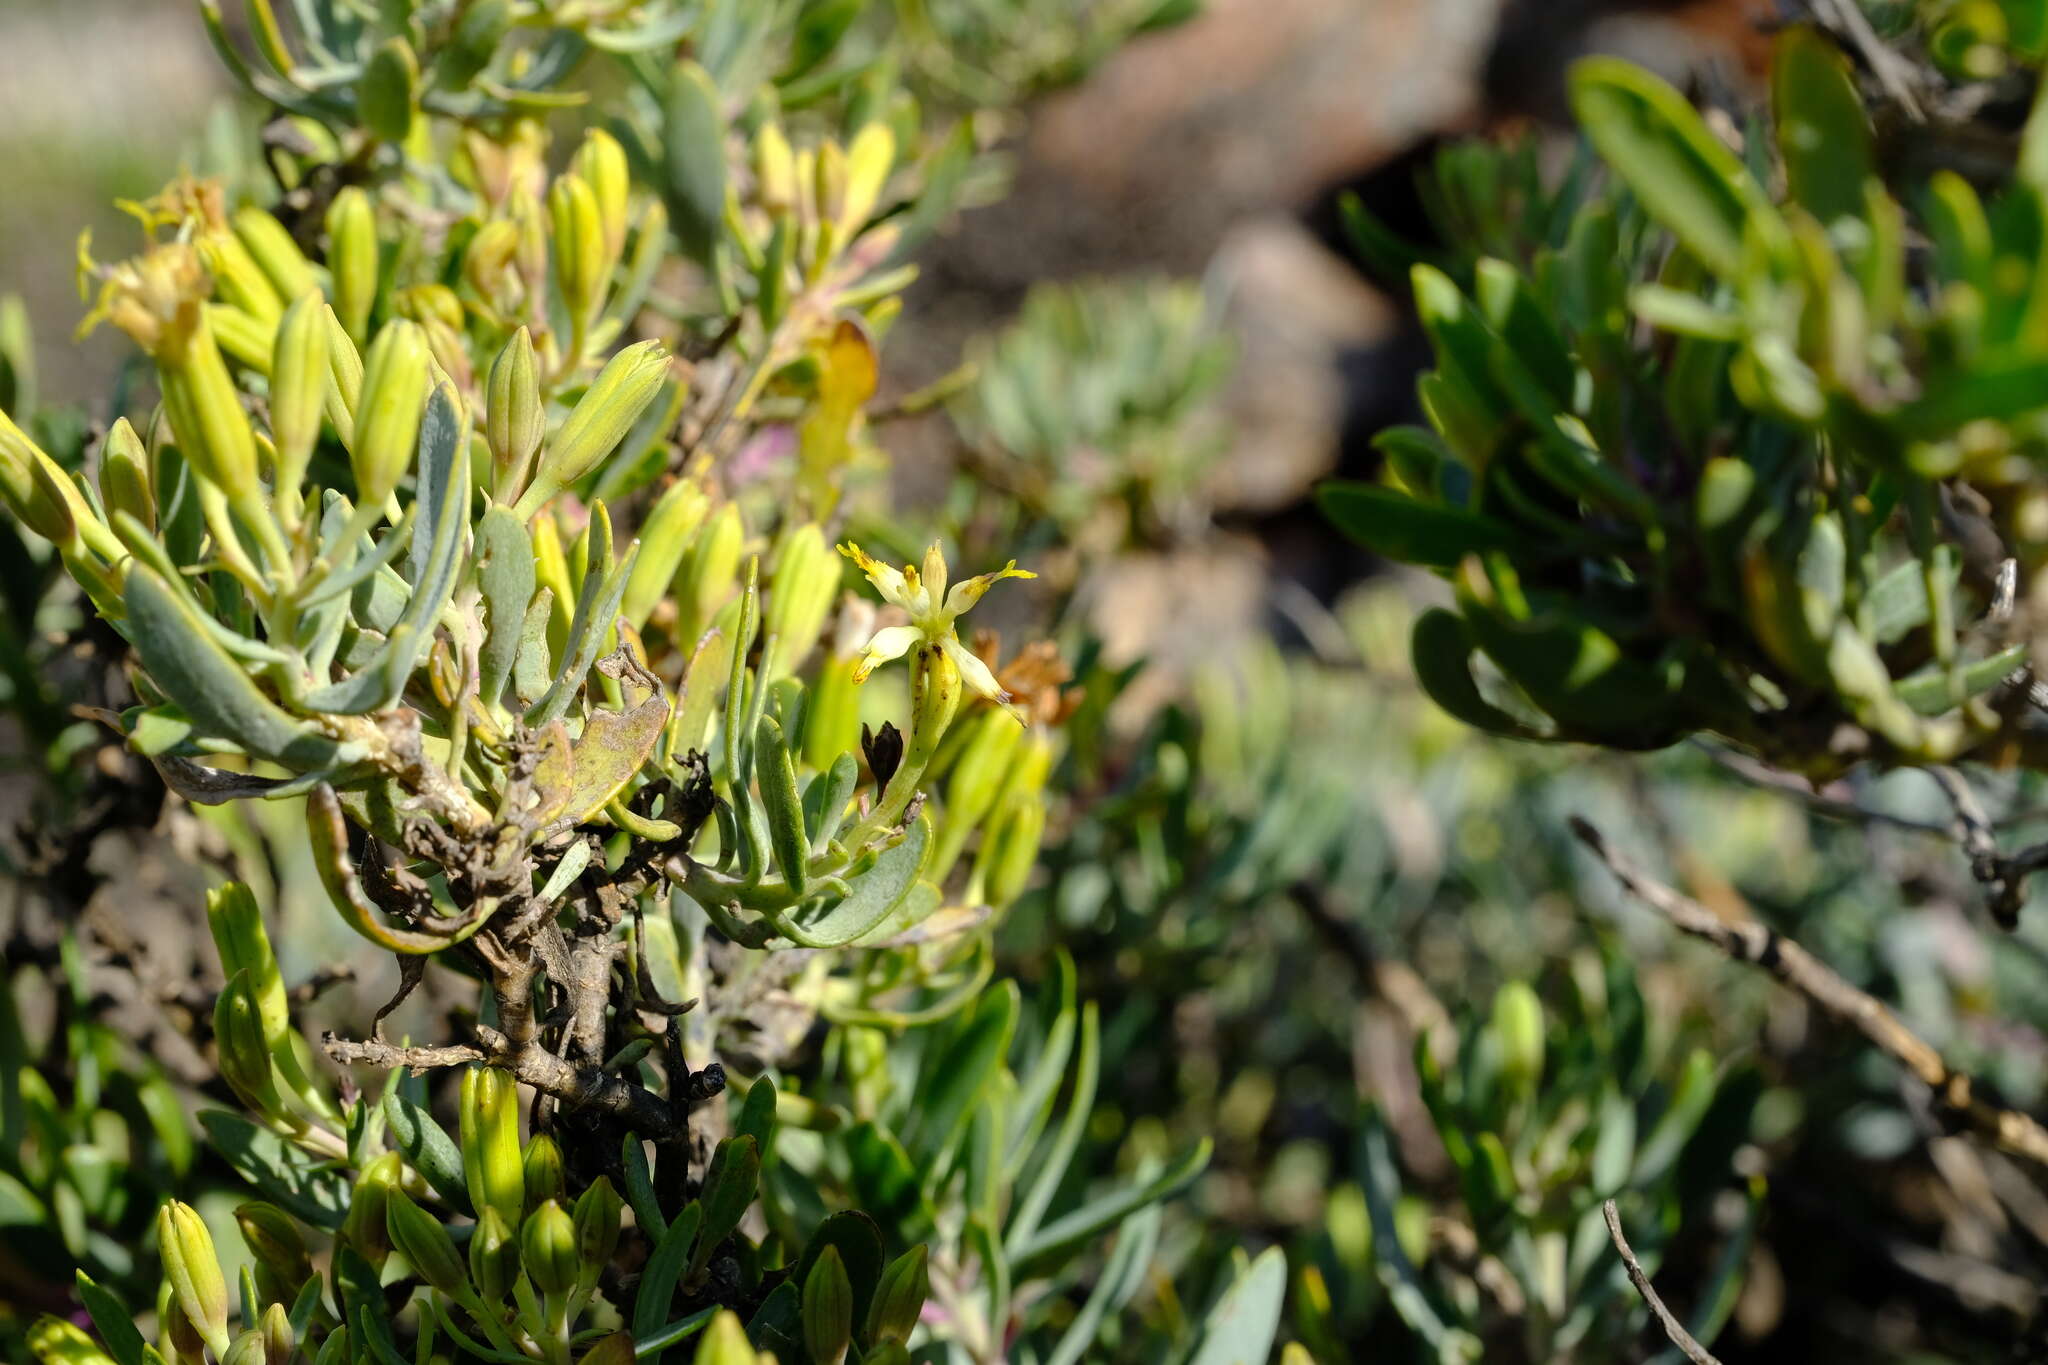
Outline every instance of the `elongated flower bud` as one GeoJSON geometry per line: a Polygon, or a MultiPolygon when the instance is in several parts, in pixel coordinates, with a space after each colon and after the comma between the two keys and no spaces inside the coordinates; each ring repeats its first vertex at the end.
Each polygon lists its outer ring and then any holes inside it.
{"type": "Polygon", "coordinates": [[[46,1313],[39,1316],[30,1327],[25,1338],[31,1357],[43,1365],[115,1365],[114,1358],[106,1353],[94,1338],[76,1324],[46,1313]]]}
{"type": "Polygon", "coordinates": [[[325,222],[329,238],[328,263],[332,280],[334,311],[350,337],[359,345],[367,342],[369,317],[378,292],[380,271],[378,239],[374,211],[366,191],[352,185],[340,191],[329,207],[325,222]]]}
{"type": "Polygon", "coordinates": [[[624,151],[612,136],[601,129],[591,129],[585,136],[574,162],[577,174],[591,189],[602,229],[602,238],[607,258],[615,263],[623,251],[628,225],[628,198],[630,175],[624,151]]]}
{"type": "Polygon", "coordinates": [[[779,123],[771,120],[763,124],[755,135],[753,147],[757,197],[762,207],[774,214],[787,213],[795,207],[797,199],[797,170],[792,148],[779,123]]]}
{"type": "Polygon", "coordinates": [[[236,971],[216,1001],[214,1014],[215,1038],[222,1075],[245,1103],[259,1113],[273,1116],[282,1112],[283,1104],[277,1090],[261,1016],[248,970],[236,971]]]}
{"type": "Polygon", "coordinates": [[[696,532],[709,511],[709,497],[696,480],[682,479],[671,485],[656,502],[639,529],[640,549],[629,575],[620,611],[637,628],[644,624],[669,587],[696,532]]]}
{"type": "Polygon", "coordinates": [[[528,1142],[523,1157],[525,1206],[528,1211],[551,1199],[559,1200],[565,1193],[565,1176],[563,1158],[559,1145],[548,1134],[538,1134],[528,1142]]]}
{"type": "Polygon", "coordinates": [[[706,1328],[696,1358],[697,1365],[757,1365],[758,1357],[747,1337],[740,1318],[729,1309],[720,1309],[706,1328]]]}
{"type": "Polygon", "coordinates": [[[843,1361],[850,1346],[852,1333],[853,1296],[843,1257],[836,1246],[827,1246],[814,1263],[801,1288],[800,1321],[805,1347],[810,1359],[824,1365],[837,1365],[843,1361]]]}
{"type": "Polygon", "coordinates": [[[584,1274],[593,1284],[601,1269],[610,1262],[621,1236],[621,1220],[624,1203],[606,1176],[600,1175],[577,1199],[573,1212],[573,1224],[584,1274]]]}
{"type": "Polygon", "coordinates": [[[127,419],[118,417],[109,430],[100,455],[99,485],[102,501],[110,518],[117,512],[125,512],[151,532],[156,528],[156,506],[147,451],[127,419]]]}
{"type": "Polygon", "coordinates": [[[245,883],[231,882],[208,892],[206,905],[208,924],[225,972],[231,977],[246,972],[266,1041],[285,1038],[290,1026],[288,996],[254,894],[245,883]]]}
{"type": "Polygon", "coordinates": [[[381,329],[366,354],[363,386],[351,459],[356,485],[356,502],[359,507],[378,507],[391,497],[414,460],[422,414],[430,382],[429,351],[423,330],[412,321],[396,320],[381,329]]]}
{"type": "Polygon", "coordinates": [[[261,1313],[258,1329],[263,1340],[265,1365],[288,1365],[294,1354],[296,1342],[287,1311],[282,1303],[273,1302],[261,1313]]]}
{"type": "Polygon", "coordinates": [[[204,310],[192,309],[180,314],[180,323],[164,328],[155,353],[164,403],[181,451],[192,468],[205,480],[221,490],[232,504],[242,506],[261,497],[255,437],[204,310]]]}
{"type": "Polygon", "coordinates": [[[516,1083],[502,1071],[473,1066],[464,1072],[459,1107],[459,1134],[466,1180],[474,1209],[494,1208],[508,1227],[519,1227],[525,1203],[525,1180],[519,1136],[516,1083]]]}
{"type": "Polygon", "coordinates": [[[0,498],[4,498],[10,512],[32,531],[62,548],[75,544],[78,534],[78,522],[60,484],[44,468],[52,462],[4,412],[0,412],[0,498]]]}
{"type": "Polygon", "coordinates": [[[234,1213],[244,1242],[257,1264],[259,1275],[267,1269],[288,1294],[295,1295],[313,1273],[308,1251],[298,1225],[283,1210],[263,1201],[251,1201],[238,1206],[234,1213]]]}
{"type": "Polygon", "coordinates": [[[919,1244],[890,1264],[884,1271],[871,1301],[866,1329],[867,1337],[876,1344],[887,1342],[905,1343],[918,1323],[929,1291],[928,1247],[919,1244]]]}
{"type": "Polygon", "coordinates": [[[557,179],[549,192],[548,205],[552,223],[555,271],[562,298],[572,317],[583,324],[593,317],[602,301],[609,264],[605,247],[604,230],[595,194],[580,176],[566,175],[557,179]]]}
{"type": "Polygon", "coordinates": [[[430,1287],[452,1297],[462,1294],[468,1285],[467,1268],[448,1231],[436,1217],[421,1208],[401,1190],[393,1190],[386,1200],[386,1227],[392,1246],[430,1287]]]}
{"type": "Polygon", "coordinates": [[[522,326],[499,352],[490,369],[487,380],[486,405],[486,435],[496,468],[494,487],[498,502],[510,502],[517,498],[524,485],[533,460],[546,434],[546,417],[539,390],[535,352],[529,331],[522,326]]]}
{"type": "Polygon", "coordinates": [[[841,581],[839,558],[829,550],[825,536],[816,523],[804,523],[784,537],[770,583],[763,623],[764,639],[770,641],[773,653],[764,663],[763,674],[770,681],[792,672],[815,645],[841,581]]]}
{"type": "Polygon", "coordinates": [[[188,1205],[172,1199],[159,1210],[157,1221],[157,1245],[167,1281],[171,1288],[177,1308],[217,1357],[228,1351],[228,1292],[209,1232],[197,1212],[188,1205]]]}
{"type": "Polygon", "coordinates": [[[737,572],[744,545],[745,527],[737,505],[729,502],[722,505],[698,533],[676,574],[674,590],[678,611],[676,641],[686,650],[693,648],[698,637],[720,607],[733,595],[737,586],[737,572]]]}
{"type": "Polygon", "coordinates": [[[536,1287],[546,1294],[567,1293],[576,1283],[579,1260],[576,1232],[570,1216],[558,1202],[551,1200],[542,1204],[523,1224],[520,1241],[523,1262],[536,1287]]]}
{"type": "Polygon", "coordinates": [[[403,1165],[397,1152],[386,1152],[366,1165],[354,1185],[349,1210],[342,1227],[342,1238],[374,1267],[381,1267],[391,1248],[387,1224],[387,1206],[390,1195],[399,1188],[403,1165]]]}
{"type": "Polygon", "coordinates": [[[527,520],[556,494],[591,470],[618,445],[659,391],[669,369],[669,355],[657,341],[648,340],[626,348],[613,357],[572,410],[542,456],[532,482],[515,504],[515,513],[527,520]]]}
{"type": "Polygon", "coordinates": [[[289,519],[296,523],[305,473],[321,430],[330,379],[325,300],[315,291],[295,299],[279,325],[273,357],[270,392],[272,438],[276,453],[274,494],[289,519]]]}
{"type": "Polygon", "coordinates": [[[469,1244],[468,1257],[472,1283],[485,1304],[496,1304],[505,1300],[520,1272],[520,1256],[518,1242],[512,1231],[495,1208],[485,1207],[480,1212],[469,1244]]]}
{"type": "Polygon", "coordinates": [[[482,225],[471,239],[464,253],[463,264],[464,275],[473,287],[488,300],[496,300],[506,289],[506,273],[510,269],[519,244],[519,230],[513,222],[503,218],[495,218],[482,225]]]}
{"type": "Polygon", "coordinates": [[[231,221],[234,234],[270,283],[278,299],[287,302],[320,290],[318,275],[284,225],[267,210],[248,205],[237,211],[231,221]]]}
{"type": "Polygon", "coordinates": [[[266,1345],[262,1332],[252,1328],[237,1335],[221,1360],[221,1365],[266,1365],[266,1345]]]}
{"type": "Polygon", "coordinates": [[[1492,1004],[1491,1028],[1498,1051],[1502,1079],[1510,1092],[1518,1095],[1530,1093],[1543,1071],[1545,1050],[1545,1029],[1543,1008],[1535,992],[1526,982],[1510,981],[1498,988],[1492,1004]]]}

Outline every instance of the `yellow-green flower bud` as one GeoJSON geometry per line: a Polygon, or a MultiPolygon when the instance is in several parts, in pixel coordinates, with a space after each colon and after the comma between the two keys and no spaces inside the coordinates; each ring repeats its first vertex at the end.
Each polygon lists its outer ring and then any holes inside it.
{"type": "Polygon", "coordinates": [[[874,121],[861,128],[848,149],[845,163],[843,196],[838,209],[838,239],[842,242],[850,240],[872,214],[894,162],[895,138],[888,125],[874,121]]]}
{"type": "Polygon", "coordinates": [[[266,1041],[284,1040],[290,1027],[288,995],[255,898],[246,883],[232,882],[208,891],[206,907],[209,927],[225,973],[231,977],[246,973],[266,1041]]]}
{"type": "Polygon", "coordinates": [[[591,188],[598,214],[607,259],[616,261],[623,252],[628,225],[629,169],[624,151],[610,134],[598,128],[587,132],[574,161],[576,174],[591,188]]]}
{"type": "Polygon", "coordinates": [[[36,534],[62,548],[76,544],[79,526],[61,483],[48,472],[49,458],[17,427],[4,411],[0,411],[0,492],[14,516],[36,534]]]}
{"type": "Polygon", "coordinates": [[[272,1117],[283,1113],[283,1103],[277,1089],[261,1015],[248,970],[236,971],[216,1001],[214,1013],[215,1039],[221,1073],[245,1104],[260,1114],[272,1117]]]}
{"type": "Polygon", "coordinates": [[[367,192],[352,185],[340,191],[329,207],[325,221],[329,239],[328,262],[332,282],[334,310],[349,336],[359,345],[367,341],[369,318],[378,293],[380,274],[379,246],[374,211],[367,192]]]}
{"type": "Polygon", "coordinates": [[[330,382],[325,300],[316,292],[298,297],[285,313],[277,333],[271,373],[270,404],[272,439],[276,454],[274,489],[276,499],[291,523],[296,523],[305,473],[320,434],[330,382]]]}
{"type": "Polygon", "coordinates": [[[603,225],[594,191],[579,175],[560,176],[549,190],[548,205],[551,218],[556,278],[565,305],[579,328],[591,319],[601,304],[609,270],[603,225]]]}
{"type": "Polygon", "coordinates": [[[274,326],[283,309],[284,300],[241,240],[225,227],[217,227],[199,234],[195,244],[213,281],[215,295],[225,303],[241,311],[266,330],[274,326]]]}
{"type": "Polygon", "coordinates": [[[563,1159],[559,1144],[548,1134],[538,1134],[529,1141],[523,1154],[524,1194],[525,1208],[529,1211],[550,1200],[559,1200],[565,1196],[565,1176],[563,1159]]]}
{"type": "Polygon", "coordinates": [[[497,470],[494,482],[495,496],[500,503],[514,501],[524,485],[530,466],[546,435],[546,416],[539,390],[537,362],[529,331],[522,326],[501,350],[488,371],[486,395],[486,436],[497,470]]]}
{"type": "Polygon", "coordinates": [[[740,1318],[729,1309],[720,1309],[706,1328],[696,1358],[696,1365],[757,1365],[758,1357],[747,1337],[740,1318]]]}
{"type": "Polygon", "coordinates": [[[508,1074],[491,1068],[475,1066],[464,1071],[459,1104],[459,1135],[465,1173],[473,1208],[480,1211],[487,1207],[495,1209],[508,1227],[518,1226],[524,1210],[525,1180],[519,1134],[517,1085],[508,1074]]]}
{"type": "Polygon", "coordinates": [[[790,144],[779,123],[771,120],[763,124],[755,135],[753,147],[757,197],[762,207],[772,214],[787,213],[796,206],[798,194],[795,158],[790,144]]]}
{"type": "Polygon", "coordinates": [[[296,1341],[287,1310],[282,1303],[272,1302],[260,1315],[258,1328],[263,1340],[265,1365],[289,1365],[295,1351],[296,1341]]]}
{"type": "Polygon", "coordinates": [[[414,322],[396,319],[380,330],[365,356],[363,385],[351,458],[356,483],[355,502],[361,508],[381,507],[392,495],[414,460],[423,410],[430,383],[429,350],[423,330],[414,322]]]}
{"type": "Polygon", "coordinates": [[[536,191],[521,185],[507,198],[505,214],[518,230],[518,245],[513,258],[524,288],[530,298],[539,299],[545,292],[548,276],[549,248],[546,211],[536,191]]]}
{"type": "Polygon", "coordinates": [[[326,416],[346,448],[353,448],[355,437],[355,415],[359,411],[363,381],[363,362],[360,354],[331,305],[323,310],[327,325],[330,383],[327,393],[326,416]]]}
{"type": "Polygon", "coordinates": [[[284,1211],[266,1202],[253,1201],[237,1206],[235,1216],[241,1235],[260,1271],[268,1269],[292,1293],[296,1293],[313,1273],[307,1248],[299,1227],[284,1211]]]}
{"type": "Polygon", "coordinates": [[[229,1344],[228,1330],[229,1296],[210,1234],[196,1210],[178,1200],[168,1201],[159,1211],[156,1227],[158,1251],[178,1309],[217,1357],[226,1355],[229,1344]]]}
{"type": "Polygon", "coordinates": [[[815,1261],[801,1288],[800,1321],[807,1357],[821,1365],[841,1365],[850,1346],[853,1328],[853,1294],[842,1256],[837,1247],[828,1245],[815,1261]]]}
{"type": "Polygon", "coordinates": [[[905,1343],[917,1325],[929,1291],[928,1248],[922,1242],[890,1264],[884,1271],[871,1301],[866,1331],[868,1338],[875,1344],[890,1342],[905,1343]]]}
{"type": "Polygon", "coordinates": [[[101,1348],[95,1340],[78,1325],[46,1313],[39,1316],[29,1328],[26,1340],[30,1355],[42,1365],[115,1365],[114,1358],[101,1348]]]}
{"type": "Polygon", "coordinates": [[[342,1227],[341,1238],[374,1267],[381,1267],[391,1248],[387,1226],[386,1210],[390,1195],[399,1188],[403,1166],[397,1152],[385,1152],[366,1165],[354,1185],[349,1209],[342,1227]]]}
{"type": "Polygon", "coordinates": [[[288,230],[268,211],[248,205],[233,214],[232,225],[235,235],[270,284],[277,299],[285,303],[321,290],[317,273],[301,251],[288,230]]]}
{"type": "Polygon", "coordinates": [[[204,310],[194,309],[180,315],[181,325],[168,326],[162,331],[155,354],[164,403],[180,448],[190,466],[239,508],[261,498],[255,437],[204,310]]]}
{"type": "Polygon", "coordinates": [[[1510,1092],[1518,1095],[1530,1093],[1542,1074],[1545,1054],[1545,1025],[1543,1008],[1533,989],[1526,982],[1509,981],[1497,990],[1492,1004],[1491,1029],[1498,1053],[1503,1081],[1510,1092]]]}
{"type": "Polygon", "coordinates": [[[365,65],[357,86],[359,114],[365,127],[375,136],[387,142],[402,143],[409,138],[417,112],[420,81],[419,63],[410,44],[403,37],[394,35],[379,45],[365,65]]]}
{"type": "Polygon", "coordinates": [[[261,1330],[252,1328],[237,1335],[221,1360],[221,1365],[266,1365],[267,1355],[266,1344],[261,1330]]]}
{"type": "Polygon", "coordinates": [[[804,715],[803,751],[807,765],[824,773],[840,755],[853,752],[859,733],[859,688],[853,677],[861,656],[828,652],[817,668],[804,715]]]}
{"type": "Polygon", "coordinates": [[[466,280],[487,300],[497,299],[504,290],[506,273],[511,265],[519,244],[519,230],[513,222],[503,218],[495,218],[482,225],[471,239],[464,253],[463,269],[466,280]]]}
{"type": "Polygon", "coordinates": [[[948,779],[939,840],[929,875],[940,882],[958,858],[973,830],[988,814],[1013,771],[1013,761],[1025,731],[1007,712],[991,707],[972,719],[948,779]]]}
{"type": "Polygon", "coordinates": [[[100,454],[99,485],[102,501],[110,518],[117,512],[125,512],[148,530],[155,531],[156,509],[147,450],[126,417],[116,418],[108,433],[100,454]]]}
{"type": "Polygon", "coordinates": [[[203,1360],[207,1349],[206,1343],[190,1320],[179,1307],[172,1281],[166,1278],[160,1281],[155,1303],[158,1323],[158,1351],[168,1359],[182,1365],[195,1365],[203,1360]]]}
{"type": "Polygon", "coordinates": [[[994,833],[990,846],[983,898],[991,907],[1001,908],[1013,903],[1025,888],[1036,861],[1044,830],[1046,814],[1042,800],[1019,801],[1008,813],[994,833]]]}
{"type": "Polygon", "coordinates": [[[448,1231],[437,1218],[420,1207],[401,1190],[393,1189],[386,1200],[386,1226],[391,1245],[428,1286],[451,1297],[461,1295],[468,1286],[467,1268],[448,1231]]]}
{"type": "Polygon", "coordinates": [[[824,534],[816,523],[807,523],[789,532],[783,539],[770,582],[768,600],[763,619],[764,638],[774,652],[764,660],[763,677],[770,682],[793,671],[815,645],[841,581],[839,557],[829,549],[824,534]]]}
{"type": "Polygon", "coordinates": [[[490,1307],[504,1302],[520,1272],[519,1246],[510,1227],[494,1208],[486,1207],[480,1211],[470,1242],[468,1253],[471,1281],[485,1304],[490,1307]]]}
{"type": "Polygon", "coordinates": [[[663,492],[638,530],[640,549],[632,567],[619,610],[636,629],[644,624],[670,586],[696,532],[709,512],[709,496],[695,479],[679,479],[663,492]]]}
{"type": "Polygon", "coordinates": [[[611,1259],[621,1235],[621,1219],[624,1203],[606,1176],[600,1175],[577,1199],[572,1213],[578,1251],[586,1275],[593,1284],[597,1275],[611,1259]]]}
{"type": "Polygon", "coordinates": [[[745,529],[737,504],[726,502],[699,531],[678,570],[674,585],[678,617],[675,639],[687,654],[717,611],[737,590],[737,573],[744,546],[745,529]]]}
{"type": "Polygon", "coordinates": [[[613,357],[577,403],[541,457],[533,481],[520,497],[514,511],[526,520],[561,491],[593,468],[618,445],[659,391],[669,369],[669,357],[658,341],[648,340],[626,348],[613,357]]]}
{"type": "Polygon", "coordinates": [[[555,1200],[544,1203],[525,1219],[521,1232],[521,1253],[525,1267],[535,1286],[546,1294],[563,1294],[575,1286],[580,1262],[575,1229],[569,1214],[555,1200]]]}

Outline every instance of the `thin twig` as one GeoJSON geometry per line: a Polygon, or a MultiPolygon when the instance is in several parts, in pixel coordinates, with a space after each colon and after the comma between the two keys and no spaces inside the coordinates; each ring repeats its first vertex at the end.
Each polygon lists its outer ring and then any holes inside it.
{"type": "Polygon", "coordinates": [[[1734,960],[1763,968],[1840,1022],[1852,1026],[1930,1088],[1935,1102],[1953,1121],[2008,1153],[2048,1167],[2048,1129],[2028,1115],[1982,1095],[1973,1076],[1951,1068],[1937,1050],[1913,1032],[1883,1003],[1850,983],[1795,942],[1756,922],[1729,923],[1695,900],[1659,882],[1609,848],[1603,835],[1582,817],[1571,818],[1572,831],[1630,893],[1666,917],[1680,931],[1710,943],[1734,960]]]}
{"type": "Polygon", "coordinates": [[[1895,814],[1816,792],[1797,776],[1777,770],[1744,755],[1695,740],[1695,746],[1725,771],[1752,785],[1791,797],[1816,815],[1863,823],[1878,824],[1944,838],[1956,838],[1955,826],[1895,814]]]}
{"type": "Polygon", "coordinates": [[[1988,908],[1995,923],[2007,931],[2016,927],[2025,895],[2027,874],[2041,864],[2044,845],[2025,850],[2009,858],[2000,854],[1996,837],[1996,829],[1978,796],[1959,772],[1950,767],[1934,766],[1926,770],[1950,801],[1955,812],[1957,838],[1969,858],[1973,876],[1986,890],[1988,908]]]}
{"type": "Polygon", "coordinates": [[[1695,1365],[1722,1365],[1719,1361],[1689,1333],[1658,1295],[1623,1234],[1615,1201],[1610,1198],[1603,1203],[1603,1213],[1610,1237],[1622,1260],[1630,1281],[1659,1320],[1668,1339],[1695,1365]]]}

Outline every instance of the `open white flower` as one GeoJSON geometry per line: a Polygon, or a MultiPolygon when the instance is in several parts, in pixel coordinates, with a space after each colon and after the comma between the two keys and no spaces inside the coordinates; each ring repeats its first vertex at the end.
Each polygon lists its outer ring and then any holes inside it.
{"type": "Polygon", "coordinates": [[[922,570],[910,564],[899,570],[867,555],[858,545],[848,541],[838,549],[860,567],[884,600],[905,610],[911,617],[911,624],[881,628],[869,641],[853,674],[856,682],[864,681],[879,664],[901,657],[924,643],[942,649],[955,665],[963,682],[971,691],[1004,705],[1011,700],[987,665],[963,645],[955,631],[956,619],[972,608],[995,582],[1005,578],[1034,578],[1035,574],[1017,568],[1013,560],[1001,570],[966,579],[948,588],[948,575],[940,544],[934,543],[925,553],[922,570]]]}

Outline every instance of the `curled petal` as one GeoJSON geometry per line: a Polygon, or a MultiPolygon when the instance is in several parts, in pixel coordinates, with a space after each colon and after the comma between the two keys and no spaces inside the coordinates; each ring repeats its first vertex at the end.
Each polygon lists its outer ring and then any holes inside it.
{"type": "Polygon", "coordinates": [[[940,642],[941,646],[957,667],[963,683],[969,691],[1006,706],[1011,697],[1000,685],[988,665],[964,646],[955,636],[947,635],[940,642]]]}
{"type": "Polygon", "coordinates": [[[884,628],[876,633],[869,641],[852,675],[856,683],[864,682],[879,664],[901,657],[917,644],[923,633],[914,626],[904,625],[884,628]]]}
{"type": "Polygon", "coordinates": [[[948,573],[941,544],[935,540],[927,549],[923,557],[922,586],[926,593],[930,604],[936,604],[944,600],[948,578],[948,573]]]}
{"type": "Polygon", "coordinates": [[[886,601],[908,609],[912,608],[912,591],[902,572],[868,555],[856,544],[850,541],[838,546],[840,553],[855,562],[886,601]]]}
{"type": "Polygon", "coordinates": [[[967,579],[954,586],[945,601],[945,610],[948,618],[955,618],[973,607],[995,582],[1007,578],[1031,579],[1036,577],[1034,572],[1017,569],[1014,559],[1001,570],[967,579]]]}

